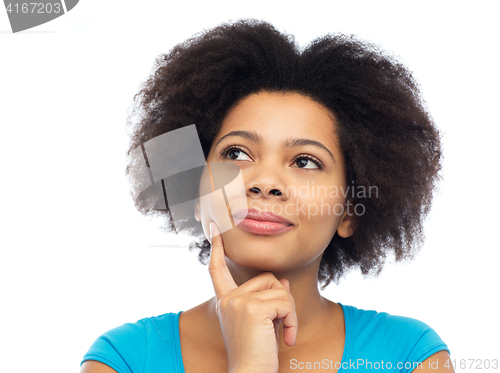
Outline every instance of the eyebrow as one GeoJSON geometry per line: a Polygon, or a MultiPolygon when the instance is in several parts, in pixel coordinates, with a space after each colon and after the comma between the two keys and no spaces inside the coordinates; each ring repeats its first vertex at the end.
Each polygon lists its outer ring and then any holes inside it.
{"type": "MultiPolygon", "coordinates": [[[[294,138],[290,138],[285,140],[281,142],[282,147],[287,148],[291,148],[301,146],[309,145],[317,147],[322,149],[328,152],[334,162],[336,163],[334,156],[326,146],[319,142],[314,140],[294,138]]],[[[216,146],[224,139],[231,136],[237,136],[242,137],[257,144],[262,144],[263,140],[261,136],[255,132],[249,131],[232,131],[220,138],[215,145],[216,146]]]]}

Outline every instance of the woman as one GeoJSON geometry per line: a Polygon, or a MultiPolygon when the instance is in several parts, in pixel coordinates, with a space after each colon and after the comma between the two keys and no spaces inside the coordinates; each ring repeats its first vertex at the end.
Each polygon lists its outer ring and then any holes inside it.
{"type": "MultiPolygon", "coordinates": [[[[325,287],[332,281],[337,282],[347,268],[359,267],[364,275],[380,272],[387,253],[392,252],[397,260],[411,257],[423,242],[422,223],[430,208],[441,165],[440,135],[422,104],[416,83],[404,67],[381,52],[374,46],[343,35],[321,37],[301,52],[292,37],[282,34],[266,22],[242,21],[217,27],[178,46],[157,60],[157,67],[135,99],[139,105],[131,118],[138,118],[129,153],[144,152],[147,166],[152,168],[155,155],[147,142],[194,123],[207,164],[195,188],[199,194],[190,217],[176,218],[165,179],[148,188],[150,197],[138,196],[135,203],[140,211],[153,214],[154,207],[167,217],[169,230],[185,230],[199,237],[200,261],[208,263],[216,296],[188,311],[150,317],[112,329],[97,339],[82,360],[82,372],[239,372],[336,371],[391,369],[396,371],[453,372],[447,346],[429,326],[415,319],[363,310],[329,301],[319,294],[317,281],[325,287]],[[235,210],[231,193],[218,205],[203,191],[205,184],[214,189],[214,168],[217,163],[240,170],[244,185],[244,208],[235,210]],[[163,189],[171,206],[151,202],[152,192],[163,189]],[[223,227],[221,211],[227,211],[232,228],[223,227]]],[[[136,190],[141,182],[136,162],[131,160],[128,171],[136,190]]]]}

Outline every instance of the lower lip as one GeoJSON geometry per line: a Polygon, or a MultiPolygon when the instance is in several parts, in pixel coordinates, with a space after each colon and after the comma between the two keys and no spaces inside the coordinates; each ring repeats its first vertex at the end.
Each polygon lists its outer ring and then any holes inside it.
{"type": "Polygon", "coordinates": [[[291,225],[287,225],[280,223],[265,221],[260,221],[248,219],[243,219],[238,225],[243,229],[251,233],[265,235],[270,235],[279,234],[290,230],[295,226],[291,225]]]}

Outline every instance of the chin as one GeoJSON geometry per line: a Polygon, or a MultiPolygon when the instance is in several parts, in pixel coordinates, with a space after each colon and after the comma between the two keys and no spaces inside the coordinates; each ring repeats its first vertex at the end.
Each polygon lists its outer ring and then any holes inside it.
{"type": "Polygon", "coordinates": [[[245,271],[254,272],[256,276],[261,273],[267,272],[278,273],[284,273],[289,271],[293,268],[286,267],[282,265],[269,265],[269,263],[250,263],[246,262],[240,263],[236,262],[232,262],[235,268],[240,271],[245,271]]]}
{"type": "Polygon", "coordinates": [[[235,265],[244,269],[260,272],[284,272],[292,270],[295,267],[300,265],[300,252],[304,250],[298,250],[297,238],[287,233],[280,235],[269,236],[267,235],[256,235],[241,231],[238,229],[232,229],[223,233],[224,247],[227,259],[235,265]]]}
{"type": "Polygon", "coordinates": [[[234,265],[243,269],[259,272],[285,272],[293,269],[294,265],[291,260],[293,259],[276,252],[277,251],[272,252],[261,246],[260,249],[250,249],[242,247],[236,251],[230,250],[226,252],[227,259],[234,265]]]}

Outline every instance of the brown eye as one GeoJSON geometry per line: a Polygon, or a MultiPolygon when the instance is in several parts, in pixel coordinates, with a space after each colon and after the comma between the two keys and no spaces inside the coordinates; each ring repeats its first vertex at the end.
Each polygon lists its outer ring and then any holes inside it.
{"type": "Polygon", "coordinates": [[[230,159],[237,159],[239,155],[242,151],[238,149],[231,149],[233,150],[229,150],[227,154],[230,159]]]}
{"type": "Polygon", "coordinates": [[[323,167],[322,163],[318,160],[311,156],[306,155],[302,155],[295,160],[295,162],[298,166],[298,168],[309,169],[323,169],[323,167]],[[309,165],[314,165],[314,167],[306,167],[309,165]]]}
{"type": "MultiPolygon", "coordinates": [[[[251,160],[251,159],[246,152],[242,150],[239,146],[235,145],[228,145],[219,151],[221,156],[232,160],[237,160],[241,161],[245,160],[251,160]],[[240,156],[246,156],[246,159],[241,159],[240,156]]],[[[297,168],[313,170],[320,170],[324,168],[323,164],[316,158],[310,155],[306,154],[302,154],[293,161],[299,166],[297,168]]]]}
{"type": "Polygon", "coordinates": [[[251,160],[248,156],[243,150],[236,146],[232,145],[231,145],[222,149],[219,153],[224,157],[228,158],[232,160],[251,160]],[[237,159],[244,154],[248,158],[246,159],[237,159]]]}

